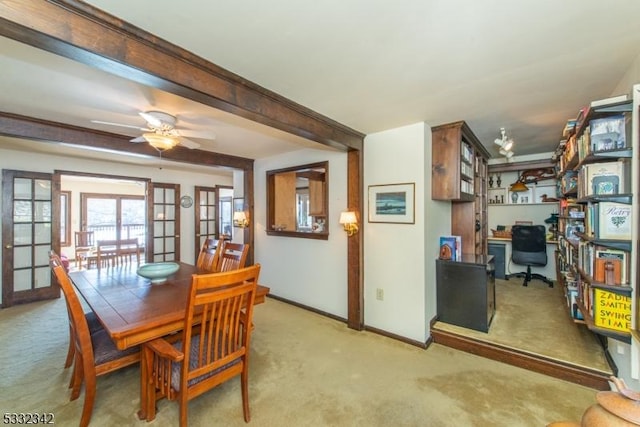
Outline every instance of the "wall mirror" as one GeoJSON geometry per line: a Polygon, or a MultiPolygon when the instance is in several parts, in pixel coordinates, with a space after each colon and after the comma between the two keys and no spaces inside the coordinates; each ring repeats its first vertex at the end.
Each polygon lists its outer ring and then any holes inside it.
{"type": "Polygon", "coordinates": [[[294,237],[321,239],[328,240],[328,161],[322,162],[275,170],[267,171],[267,234],[294,237]]]}

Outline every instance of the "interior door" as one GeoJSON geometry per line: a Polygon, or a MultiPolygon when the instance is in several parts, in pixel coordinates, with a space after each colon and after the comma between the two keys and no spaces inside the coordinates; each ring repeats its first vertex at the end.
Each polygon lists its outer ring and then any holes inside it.
{"type": "Polygon", "coordinates": [[[195,186],[195,203],[196,209],[194,210],[195,220],[195,237],[194,241],[196,245],[194,253],[196,258],[194,262],[196,262],[202,245],[207,238],[218,238],[217,215],[217,206],[218,196],[216,187],[195,186]]]}
{"type": "Polygon", "coordinates": [[[54,208],[59,208],[59,204],[53,205],[52,174],[12,170],[3,170],[3,178],[2,189],[3,193],[2,234],[3,249],[2,300],[2,307],[8,307],[20,303],[60,297],[59,285],[52,277],[49,265],[49,251],[53,249],[54,233],[59,236],[59,229],[54,226],[54,208]]]}
{"type": "Polygon", "coordinates": [[[180,261],[180,211],[179,207],[180,193],[180,184],[152,183],[149,200],[150,205],[148,210],[149,214],[148,223],[152,225],[152,232],[148,233],[147,242],[147,246],[151,249],[146,252],[147,261],[159,262],[166,261],[180,261]]]}

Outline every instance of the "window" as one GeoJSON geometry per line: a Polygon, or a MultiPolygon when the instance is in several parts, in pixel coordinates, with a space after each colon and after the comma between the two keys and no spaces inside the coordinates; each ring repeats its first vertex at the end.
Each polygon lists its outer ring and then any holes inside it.
{"type": "Polygon", "coordinates": [[[96,242],[100,240],[111,240],[137,238],[140,245],[145,245],[145,231],[146,203],[143,196],[108,194],[81,193],[82,211],[82,229],[94,232],[96,242]]]}

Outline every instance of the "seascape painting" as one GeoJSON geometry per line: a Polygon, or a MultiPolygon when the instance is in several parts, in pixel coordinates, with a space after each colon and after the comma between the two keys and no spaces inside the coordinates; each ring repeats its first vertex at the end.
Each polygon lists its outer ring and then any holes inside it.
{"type": "Polygon", "coordinates": [[[369,185],[369,222],[408,224],[414,224],[414,211],[415,183],[404,183],[401,184],[369,185]]]}
{"type": "Polygon", "coordinates": [[[406,215],[406,192],[382,192],[377,194],[376,195],[376,202],[375,207],[377,215],[406,215]]]}

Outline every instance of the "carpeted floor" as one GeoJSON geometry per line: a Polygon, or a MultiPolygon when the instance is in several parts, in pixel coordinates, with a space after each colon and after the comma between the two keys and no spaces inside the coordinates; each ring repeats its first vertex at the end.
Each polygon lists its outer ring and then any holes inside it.
{"type": "Polygon", "coordinates": [[[527,287],[522,286],[522,279],[515,278],[510,280],[496,280],[496,312],[488,333],[476,331],[440,322],[435,323],[438,328],[473,338],[521,350],[611,374],[613,373],[605,358],[604,353],[594,334],[589,331],[585,325],[575,323],[570,317],[562,287],[549,288],[543,281],[532,280],[527,287]]]}
{"type": "MultiPolygon", "coordinates": [[[[583,410],[596,401],[594,390],[434,344],[426,350],[371,333],[351,331],[344,324],[269,298],[265,304],[256,307],[251,357],[250,400],[253,426],[543,426],[555,420],[579,420],[583,410]]],[[[76,426],[80,416],[84,394],[77,401],[69,402],[68,384],[70,371],[62,369],[68,341],[68,333],[65,303],[60,299],[0,310],[0,341],[2,345],[0,360],[0,397],[3,412],[51,412],[55,414],[55,425],[76,426]]],[[[178,417],[176,402],[159,401],[157,419],[150,424],[136,419],[135,414],[139,406],[139,367],[131,367],[98,379],[97,401],[93,413],[91,426],[176,426],[178,417]]],[[[239,381],[235,379],[191,401],[189,405],[190,426],[245,426],[242,414],[239,381]]]]}

